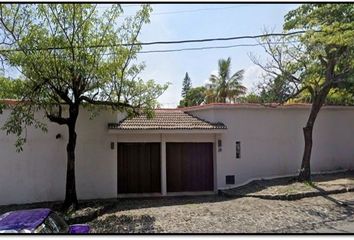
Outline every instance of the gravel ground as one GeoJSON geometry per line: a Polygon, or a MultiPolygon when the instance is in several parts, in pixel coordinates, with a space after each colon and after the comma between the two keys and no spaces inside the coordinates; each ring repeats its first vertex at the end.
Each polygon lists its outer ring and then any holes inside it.
{"type": "MultiPolygon", "coordinates": [[[[67,220],[70,224],[79,223],[88,223],[91,227],[93,233],[297,233],[328,226],[334,226],[340,222],[354,221],[354,192],[307,198],[293,201],[268,200],[247,197],[232,199],[220,196],[178,197],[147,199],[126,199],[103,201],[86,201],[81,203],[79,209],[67,220]]],[[[49,207],[59,211],[59,203],[42,203],[22,205],[0,206],[0,213],[17,209],[44,207],[49,207]]]]}
{"type": "Polygon", "coordinates": [[[300,194],[304,194],[312,192],[320,192],[338,190],[346,190],[354,188],[354,171],[347,171],[339,173],[329,174],[316,175],[312,176],[312,183],[301,183],[296,181],[293,177],[289,177],[267,180],[256,180],[249,183],[243,186],[222,191],[230,195],[241,196],[264,196],[285,195],[300,194]]]}
{"type": "MultiPolygon", "coordinates": [[[[285,201],[265,200],[254,198],[246,198],[230,199],[217,196],[211,196],[188,198],[178,198],[139,200],[123,200],[113,203],[107,204],[108,208],[93,220],[88,222],[95,233],[295,233],[302,232],[330,224],[334,224],[338,221],[352,221],[354,209],[351,205],[354,198],[353,192],[335,195],[309,198],[293,201],[285,201]],[[341,205],[338,201],[348,202],[347,206],[341,205]]],[[[85,207],[76,213],[78,217],[81,211],[88,213],[85,207]]]]}
{"type": "MultiPolygon", "coordinates": [[[[334,226],[342,222],[349,222],[354,221],[354,192],[335,194],[324,196],[303,198],[298,200],[287,201],[262,199],[253,197],[229,198],[222,196],[175,197],[140,199],[131,199],[93,200],[80,202],[80,207],[76,212],[66,219],[69,224],[80,223],[88,223],[94,233],[299,233],[328,226],[334,226]]],[[[48,207],[60,212],[60,202],[33,204],[0,206],[0,214],[11,210],[42,207],[48,207]]],[[[352,181],[352,176],[347,176],[337,177],[330,179],[326,177],[323,181],[330,181],[334,184],[348,184],[342,178],[352,181]]],[[[275,181],[272,185],[271,191],[278,191],[275,186],[283,189],[284,185],[277,185],[275,181]]]]}

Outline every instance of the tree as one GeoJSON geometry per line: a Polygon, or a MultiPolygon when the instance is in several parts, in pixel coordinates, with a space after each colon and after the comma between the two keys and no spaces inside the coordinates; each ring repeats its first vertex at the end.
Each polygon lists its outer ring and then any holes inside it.
{"type": "Polygon", "coordinates": [[[58,124],[67,126],[69,137],[66,149],[67,153],[67,169],[64,208],[77,207],[75,176],[76,123],[81,108],[85,108],[89,111],[95,112],[107,105],[114,110],[125,111],[130,115],[138,114],[143,112],[151,116],[152,110],[157,104],[156,98],[161,95],[168,86],[155,84],[153,80],[145,82],[138,76],[145,64],[136,63],[136,55],[141,48],[137,39],[143,25],[149,22],[149,15],[152,9],[147,5],[143,5],[136,15],[121,20],[122,9],[119,4],[114,4],[102,13],[98,12],[97,5],[87,4],[0,4],[0,29],[2,40],[0,55],[2,62],[10,66],[16,67],[24,80],[25,89],[21,94],[21,101],[12,108],[11,114],[3,128],[9,133],[16,134],[18,138],[16,145],[19,149],[26,140],[22,135],[23,129],[30,125],[45,131],[47,126],[34,116],[40,109],[49,120],[58,124]],[[68,114],[63,114],[63,108],[68,109],[68,114]]]}
{"type": "Polygon", "coordinates": [[[211,83],[207,85],[207,102],[219,102],[223,103],[230,102],[236,102],[237,97],[246,93],[246,89],[241,83],[243,78],[244,70],[240,70],[231,76],[230,77],[231,65],[231,59],[230,57],[227,59],[220,59],[218,63],[218,75],[212,74],[209,79],[211,83]]]}
{"type": "Polygon", "coordinates": [[[181,94],[183,98],[186,98],[186,96],[188,92],[192,87],[191,80],[188,74],[188,72],[186,72],[185,76],[183,81],[182,94],[181,94]]]}
{"type": "MultiPolygon", "coordinates": [[[[329,92],[326,99],[324,104],[327,105],[339,105],[350,106],[354,105],[354,97],[353,93],[349,90],[340,88],[334,88],[329,91],[329,92]]],[[[299,103],[311,103],[312,101],[311,94],[308,92],[304,91],[297,97],[291,100],[292,102],[299,103]]]]}
{"type": "Polygon", "coordinates": [[[20,94],[23,90],[24,84],[22,83],[24,82],[19,79],[11,79],[3,77],[0,77],[0,99],[16,99],[20,98],[20,94]]]}
{"type": "Polygon", "coordinates": [[[23,81],[22,81],[19,79],[13,79],[2,77],[0,77],[0,115],[2,112],[2,111],[6,104],[4,104],[1,100],[6,99],[17,99],[21,96],[19,94],[22,90],[23,92],[23,81]]]}
{"type": "Polygon", "coordinates": [[[268,103],[272,103],[283,102],[287,100],[292,96],[293,90],[292,86],[287,85],[284,81],[283,76],[279,75],[265,81],[264,83],[259,85],[258,87],[261,91],[260,92],[260,98],[261,102],[266,104],[268,103]]]}
{"type": "Polygon", "coordinates": [[[255,103],[259,104],[262,103],[262,99],[260,95],[255,93],[249,93],[248,95],[241,97],[240,97],[239,101],[242,103],[255,103]]]}
{"type": "Polygon", "coordinates": [[[312,138],[313,128],[318,114],[321,108],[325,103],[329,93],[335,89],[346,89],[353,85],[354,67],[354,5],[350,4],[305,4],[290,12],[285,17],[284,31],[289,31],[297,29],[305,30],[305,34],[277,39],[267,38],[263,40],[265,50],[269,55],[271,60],[266,64],[261,64],[258,60],[253,57],[252,60],[268,74],[268,78],[273,80],[278,77],[280,81],[280,85],[287,87],[290,93],[288,97],[282,99],[282,103],[294,98],[298,97],[301,93],[306,92],[310,95],[311,103],[311,108],[310,113],[303,131],[305,145],[302,160],[298,181],[308,181],[311,177],[311,172],[310,163],[313,139],[312,138]],[[274,45],[275,41],[281,44],[274,45]]]}
{"type": "Polygon", "coordinates": [[[184,107],[195,106],[199,105],[203,103],[205,99],[205,94],[206,88],[202,86],[200,87],[191,88],[187,93],[186,97],[180,101],[179,107],[184,107]]]}

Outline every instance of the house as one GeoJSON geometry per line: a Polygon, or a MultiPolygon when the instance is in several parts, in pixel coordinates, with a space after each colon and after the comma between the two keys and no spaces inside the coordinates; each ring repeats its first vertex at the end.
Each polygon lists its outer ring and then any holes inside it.
{"type": "MultiPolygon", "coordinates": [[[[296,175],[300,167],[304,144],[302,129],[306,122],[310,109],[310,105],[304,104],[287,105],[274,108],[253,104],[211,104],[179,109],[156,109],[154,118],[150,119],[143,116],[127,119],[124,114],[103,109],[98,116],[90,120],[90,113],[81,109],[77,125],[76,170],[77,195],[79,199],[89,199],[152,196],[164,196],[206,194],[214,194],[219,190],[242,185],[256,179],[296,175]]],[[[22,152],[17,154],[14,145],[16,137],[0,132],[0,204],[7,204],[63,200],[65,192],[67,127],[48,122],[48,132],[44,133],[39,129],[27,128],[27,141],[22,152]]],[[[354,168],[354,107],[338,106],[324,106],[315,125],[312,156],[312,172],[318,172],[346,170],[354,168]]],[[[9,114],[6,109],[0,118],[1,126],[9,114]]]]}

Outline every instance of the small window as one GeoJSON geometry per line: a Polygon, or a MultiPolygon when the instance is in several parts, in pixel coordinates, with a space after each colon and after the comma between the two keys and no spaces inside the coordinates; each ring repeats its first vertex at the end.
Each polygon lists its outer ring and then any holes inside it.
{"type": "Polygon", "coordinates": [[[226,178],[226,184],[235,184],[235,176],[233,175],[227,175],[226,178]]]}
{"type": "Polygon", "coordinates": [[[237,159],[240,158],[241,154],[241,150],[240,141],[236,141],[236,157],[237,159]]]}

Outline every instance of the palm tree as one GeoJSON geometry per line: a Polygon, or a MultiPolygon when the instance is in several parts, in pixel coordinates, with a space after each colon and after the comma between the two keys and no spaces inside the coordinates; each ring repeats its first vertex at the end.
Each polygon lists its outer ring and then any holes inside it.
{"type": "Polygon", "coordinates": [[[231,59],[230,57],[226,59],[220,59],[218,62],[219,71],[218,69],[218,75],[212,74],[209,79],[211,84],[207,84],[206,98],[206,102],[210,103],[211,102],[218,102],[222,103],[231,102],[236,102],[238,96],[245,94],[247,89],[241,83],[243,78],[244,70],[240,70],[238,71],[230,77],[231,65],[231,59]]]}

